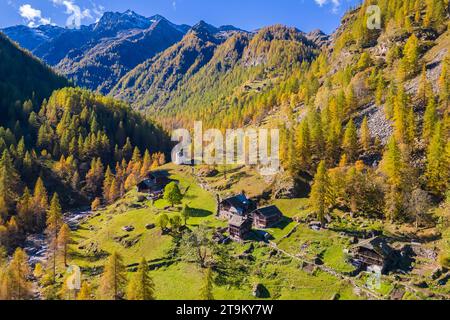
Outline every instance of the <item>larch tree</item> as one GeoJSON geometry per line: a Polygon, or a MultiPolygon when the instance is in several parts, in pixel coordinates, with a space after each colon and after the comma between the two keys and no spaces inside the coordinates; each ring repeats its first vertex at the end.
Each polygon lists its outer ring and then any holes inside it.
{"type": "Polygon", "coordinates": [[[296,147],[295,149],[297,161],[295,161],[297,169],[304,170],[308,170],[309,166],[311,162],[311,152],[310,133],[308,123],[307,121],[303,121],[299,126],[297,130],[296,141],[296,147]]]}
{"type": "Polygon", "coordinates": [[[426,143],[428,143],[433,135],[435,126],[438,119],[437,108],[436,103],[434,97],[431,97],[429,100],[424,114],[423,121],[422,137],[426,143]]]}
{"type": "Polygon", "coordinates": [[[403,159],[402,153],[399,146],[396,141],[392,136],[389,142],[383,155],[383,158],[380,167],[381,172],[385,175],[387,179],[389,184],[398,187],[402,185],[403,179],[403,173],[405,165],[403,159]]]}
{"type": "Polygon", "coordinates": [[[137,271],[133,276],[128,285],[127,290],[126,298],[129,300],[154,300],[154,284],[148,270],[148,264],[146,260],[142,258],[137,271]]]}
{"type": "Polygon", "coordinates": [[[59,197],[57,193],[55,193],[52,198],[49,209],[47,213],[47,227],[46,232],[48,236],[50,244],[49,248],[50,260],[52,264],[52,272],[53,282],[56,283],[57,256],[58,250],[58,235],[61,228],[63,224],[62,209],[60,204],[59,197]]]}
{"type": "Polygon", "coordinates": [[[118,199],[121,194],[121,187],[118,179],[117,180],[117,177],[113,178],[110,189],[109,195],[111,203],[112,203],[118,199]]]}
{"type": "Polygon", "coordinates": [[[77,300],[85,301],[92,300],[93,300],[93,294],[91,285],[86,281],[83,281],[79,292],[77,296],[77,300]]]}
{"type": "Polygon", "coordinates": [[[103,184],[103,197],[106,202],[107,203],[111,203],[111,197],[110,193],[112,181],[113,181],[114,177],[111,170],[110,166],[107,166],[107,168],[105,172],[103,184]]]}
{"type": "Polygon", "coordinates": [[[85,190],[90,197],[93,198],[100,194],[101,189],[104,178],[104,168],[102,162],[100,158],[94,158],[91,162],[91,166],[86,176],[86,183],[85,190]]]}
{"type": "Polygon", "coordinates": [[[360,138],[360,143],[364,151],[368,151],[370,148],[372,144],[372,139],[371,134],[368,123],[368,119],[367,116],[365,116],[362,123],[361,127],[360,138]]]}
{"type": "Polygon", "coordinates": [[[99,291],[101,299],[110,300],[118,300],[122,298],[127,283],[126,268],[124,264],[122,256],[117,252],[113,252],[107,261],[104,267],[104,271],[101,277],[100,282],[99,291]]]}
{"type": "Polygon", "coordinates": [[[372,63],[372,61],[370,56],[366,51],[364,52],[363,52],[357,64],[357,68],[360,70],[364,70],[369,67],[372,63]]]}
{"type": "Polygon", "coordinates": [[[446,142],[441,121],[436,126],[433,136],[429,145],[427,153],[426,170],[425,174],[427,181],[428,188],[437,196],[443,196],[449,186],[450,173],[450,165],[448,157],[446,153],[446,142]]]}
{"type": "Polygon", "coordinates": [[[36,219],[36,225],[38,230],[42,230],[45,228],[46,220],[46,214],[49,205],[48,200],[49,202],[47,191],[41,177],[39,177],[36,182],[33,195],[33,200],[34,208],[36,219]]]}
{"type": "Polygon", "coordinates": [[[96,211],[100,208],[101,204],[101,199],[98,197],[96,197],[92,203],[91,205],[91,209],[92,211],[96,211]]]}
{"type": "Polygon", "coordinates": [[[383,98],[385,94],[386,86],[385,82],[382,75],[380,74],[377,79],[377,82],[375,94],[375,100],[377,105],[380,106],[383,104],[383,98]]]}
{"type": "Polygon", "coordinates": [[[150,171],[152,163],[152,161],[151,156],[148,150],[146,150],[144,154],[142,165],[140,173],[140,178],[142,179],[146,177],[150,171]]]}
{"type": "Polygon", "coordinates": [[[407,107],[408,101],[408,97],[402,84],[397,91],[397,96],[395,100],[394,111],[393,109],[394,118],[393,116],[394,124],[394,135],[397,141],[406,144],[408,143],[408,112],[407,107]]]}
{"type": "Polygon", "coordinates": [[[11,284],[11,300],[23,300],[29,298],[31,294],[31,285],[28,278],[31,273],[30,268],[28,264],[28,257],[25,252],[21,248],[17,248],[9,265],[9,273],[11,284]]]}
{"type": "Polygon", "coordinates": [[[450,98],[449,89],[450,91],[448,64],[449,64],[450,56],[448,56],[444,59],[440,77],[439,78],[439,93],[440,101],[443,106],[443,110],[448,110],[449,102],[450,98]]]}
{"type": "Polygon", "coordinates": [[[4,216],[12,209],[16,199],[18,198],[18,194],[17,190],[20,177],[14,166],[13,162],[9,153],[7,150],[4,150],[2,156],[0,160],[0,203],[2,203],[2,209],[8,212],[0,212],[0,217],[2,213],[4,216]]]}
{"type": "Polygon", "coordinates": [[[426,66],[425,64],[422,68],[422,71],[420,79],[419,86],[417,93],[417,97],[421,102],[426,103],[433,93],[432,87],[429,81],[428,82],[426,66]]]}
{"type": "Polygon", "coordinates": [[[358,142],[358,137],[356,128],[353,121],[354,120],[350,120],[347,125],[345,130],[343,142],[342,147],[347,156],[350,161],[355,161],[358,154],[359,147],[358,142]]]}
{"type": "Polygon", "coordinates": [[[310,197],[310,202],[313,209],[315,213],[320,221],[324,222],[325,215],[329,212],[329,207],[330,201],[329,197],[330,189],[330,182],[326,166],[325,161],[321,161],[318,167],[316,175],[315,175],[310,197]]]}
{"type": "Polygon", "coordinates": [[[16,206],[16,211],[18,215],[20,223],[24,228],[24,230],[28,232],[32,232],[36,227],[35,223],[33,205],[32,201],[32,197],[28,187],[26,187],[21,198],[19,200],[16,206]]]}
{"type": "Polygon", "coordinates": [[[68,264],[67,263],[68,247],[70,243],[71,237],[71,231],[68,225],[64,223],[61,228],[58,234],[57,242],[62,254],[64,264],[67,268],[68,264]]]}
{"type": "Polygon", "coordinates": [[[414,75],[416,72],[418,68],[419,56],[419,41],[416,35],[412,34],[407,41],[404,48],[403,52],[404,56],[403,60],[408,71],[408,75],[414,75]]]}

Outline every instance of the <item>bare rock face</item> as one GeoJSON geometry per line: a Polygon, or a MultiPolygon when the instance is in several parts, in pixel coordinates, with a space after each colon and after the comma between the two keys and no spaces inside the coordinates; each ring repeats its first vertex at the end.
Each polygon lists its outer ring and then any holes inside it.
{"type": "Polygon", "coordinates": [[[330,36],[326,34],[322,31],[318,29],[308,33],[305,35],[307,39],[314,43],[317,47],[321,48],[325,46],[328,46],[330,42],[330,36]]]}
{"type": "Polygon", "coordinates": [[[273,192],[272,193],[274,198],[280,199],[281,198],[286,198],[293,197],[296,193],[296,187],[295,180],[287,174],[282,173],[284,174],[281,174],[277,175],[273,182],[274,183],[273,188],[273,192]]]}
{"type": "Polygon", "coordinates": [[[386,118],[383,106],[378,106],[373,103],[370,103],[360,112],[358,116],[355,120],[356,125],[360,127],[365,116],[367,116],[368,120],[369,129],[371,134],[373,138],[378,138],[382,144],[382,145],[386,145],[393,132],[392,122],[386,118]]]}

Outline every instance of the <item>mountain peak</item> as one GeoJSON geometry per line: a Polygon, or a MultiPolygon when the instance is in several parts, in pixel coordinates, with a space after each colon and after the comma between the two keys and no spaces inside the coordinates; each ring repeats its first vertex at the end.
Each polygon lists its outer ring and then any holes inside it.
{"type": "Polygon", "coordinates": [[[150,21],[155,22],[163,20],[167,20],[164,16],[157,14],[155,15],[154,15],[148,18],[150,21]]]}
{"type": "Polygon", "coordinates": [[[330,40],[330,36],[326,34],[321,30],[320,29],[316,29],[310,32],[305,35],[306,38],[314,43],[319,47],[321,47],[327,44],[328,44],[329,40],[330,40]]]}
{"type": "Polygon", "coordinates": [[[122,29],[146,29],[150,27],[153,21],[140,15],[131,10],[128,10],[122,13],[118,12],[105,12],[101,18],[94,26],[94,31],[106,31],[122,29]]]}
{"type": "Polygon", "coordinates": [[[191,30],[192,30],[198,33],[208,33],[212,35],[213,35],[219,32],[219,29],[207,23],[203,20],[200,21],[200,22],[193,26],[191,30]]]}

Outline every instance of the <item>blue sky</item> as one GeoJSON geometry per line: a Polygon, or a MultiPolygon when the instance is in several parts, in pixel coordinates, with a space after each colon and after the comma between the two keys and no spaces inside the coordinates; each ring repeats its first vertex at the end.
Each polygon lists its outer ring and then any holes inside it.
{"type": "Polygon", "coordinates": [[[246,30],[254,30],[261,27],[278,23],[296,27],[304,31],[310,31],[317,28],[330,33],[337,27],[344,12],[349,8],[358,4],[361,0],[0,0],[0,28],[18,24],[26,24],[32,26],[51,23],[63,26],[75,19],[81,20],[81,24],[89,24],[94,22],[101,16],[104,11],[117,11],[122,12],[130,9],[144,16],[150,16],[156,14],[161,14],[173,22],[180,24],[184,23],[192,25],[202,20],[217,26],[227,24],[231,24],[246,30]]]}

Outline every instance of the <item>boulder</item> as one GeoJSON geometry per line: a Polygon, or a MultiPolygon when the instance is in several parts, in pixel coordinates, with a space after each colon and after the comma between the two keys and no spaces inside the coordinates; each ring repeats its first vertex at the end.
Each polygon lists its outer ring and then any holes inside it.
{"type": "Polygon", "coordinates": [[[136,229],[132,226],[125,226],[121,229],[126,232],[131,232],[135,230],[136,229]]]}
{"type": "Polygon", "coordinates": [[[144,227],[148,230],[151,230],[157,227],[156,226],[154,223],[150,223],[152,224],[148,224],[144,227]]]}
{"type": "Polygon", "coordinates": [[[147,198],[143,195],[138,195],[137,197],[137,201],[140,203],[144,202],[146,199],[147,198]]]}
{"type": "Polygon", "coordinates": [[[200,168],[197,175],[200,177],[214,177],[218,175],[219,174],[218,170],[214,169],[206,168],[202,168],[201,170],[200,168]]]}
{"type": "Polygon", "coordinates": [[[264,285],[260,284],[255,284],[252,291],[253,296],[257,298],[263,298],[267,290],[264,285]]]}

